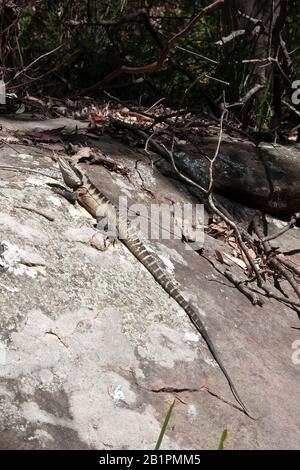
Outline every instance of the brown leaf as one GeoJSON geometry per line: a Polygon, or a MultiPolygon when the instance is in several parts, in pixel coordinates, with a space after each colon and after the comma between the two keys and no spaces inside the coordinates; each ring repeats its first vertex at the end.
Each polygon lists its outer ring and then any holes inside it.
{"type": "Polygon", "coordinates": [[[224,262],[224,258],[222,254],[219,250],[215,250],[215,256],[217,260],[218,261],[223,264],[224,262]]]}
{"type": "Polygon", "coordinates": [[[246,271],[247,270],[247,266],[245,262],[239,258],[232,256],[226,253],[224,253],[225,258],[226,257],[237,265],[239,266],[246,271]]]}
{"type": "Polygon", "coordinates": [[[71,163],[73,164],[77,164],[81,159],[86,158],[90,158],[91,156],[92,151],[90,147],[82,147],[76,154],[71,157],[71,163]]]}
{"type": "Polygon", "coordinates": [[[101,122],[106,121],[106,118],[102,115],[95,113],[92,112],[91,115],[91,121],[95,123],[97,123],[101,122]]]}

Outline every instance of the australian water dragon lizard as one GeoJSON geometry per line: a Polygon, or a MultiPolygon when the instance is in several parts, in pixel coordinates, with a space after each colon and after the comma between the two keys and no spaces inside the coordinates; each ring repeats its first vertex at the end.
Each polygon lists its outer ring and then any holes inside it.
{"type": "Polygon", "coordinates": [[[214,346],[202,321],[192,306],[186,301],[163,268],[159,265],[158,258],[149,251],[140,239],[137,234],[128,224],[127,219],[120,215],[117,209],[111,201],[103,194],[98,189],[89,179],[85,173],[76,166],[71,165],[62,159],[59,159],[59,165],[64,182],[68,188],[72,189],[74,195],[76,199],[93,217],[97,218],[100,212],[102,217],[108,216],[113,212],[117,217],[117,223],[118,235],[122,242],[129,250],[146,268],[163,288],[185,311],[194,325],[205,341],[211,353],[227,380],[233,394],[245,413],[250,416],[237,391],[214,346]]]}

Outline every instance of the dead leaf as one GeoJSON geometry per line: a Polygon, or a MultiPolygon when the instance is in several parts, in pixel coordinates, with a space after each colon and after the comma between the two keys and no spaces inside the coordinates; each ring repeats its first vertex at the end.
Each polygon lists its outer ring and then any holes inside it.
{"type": "Polygon", "coordinates": [[[218,261],[223,264],[224,262],[224,258],[222,254],[219,250],[215,250],[215,256],[217,260],[218,261]]]}
{"type": "Polygon", "coordinates": [[[248,248],[248,252],[252,259],[256,259],[257,256],[255,251],[251,248],[248,248]]]}
{"type": "Polygon", "coordinates": [[[82,147],[76,154],[71,157],[71,163],[73,164],[77,164],[81,159],[86,158],[90,158],[92,153],[92,151],[90,147],[82,147]]]}
{"type": "Polygon", "coordinates": [[[94,112],[92,112],[90,116],[92,122],[97,123],[101,122],[106,121],[106,118],[102,115],[98,114],[94,112]]]}
{"type": "Polygon", "coordinates": [[[224,257],[222,253],[218,250],[215,250],[215,256],[217,260],[218,261],[223,264],[228,265],[226,266],[231,266],[231,264],[228,260],[224,259],[224,257]]]}
{"type": "Polygon", "coordinates": [[[224,253],[224,256],[231,260],[233,262],[240,267],[246,271],[247,270],[247,266],[245,262],[239,258],[232,256],[226,253],[224,253]]]}

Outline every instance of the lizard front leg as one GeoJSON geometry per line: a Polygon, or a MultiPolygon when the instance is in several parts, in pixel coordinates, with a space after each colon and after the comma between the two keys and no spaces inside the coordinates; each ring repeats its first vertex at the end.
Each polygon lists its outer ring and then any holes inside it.
{"type": "Polygon", "coordinates": [[[69,202],[74,205],[78,198],[76,193],[67,189],[63,186],[59,184],[53,183],[47,183],[48,186],[51,187],[52,191],[57,194],[61,195],[63,197],[69,202]]]}
{"type": "Polygon", "coordinates": [[[111,209],[104,205],[97,208],[96,218],[97,224],[97,229],[103,237],[105,247],[108,248],[112,244],[114,247],[118,238],[118,230],[115,218],[111,213],[111,209]]]}

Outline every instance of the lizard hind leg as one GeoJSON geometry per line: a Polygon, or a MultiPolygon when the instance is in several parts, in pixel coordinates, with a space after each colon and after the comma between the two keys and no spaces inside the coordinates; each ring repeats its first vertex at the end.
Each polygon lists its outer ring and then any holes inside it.
{"type": "Polygon", "coordinates": [[[108,248],[111,244],[114,248],[116,244],[118,239],[118,235],[117,230],[111,230],[110,224],[108,223],[107,216],[97,216],[96,221],[97,219],[97,225],[96,223],[97,231],[97,237],[102,237],[104,250],[108,248]]]}
{"type": "Polygon", "coordinates": [[[97,231],[92,237],[90,241],[90,244],[98,250],[103,252],[105,251],[112,245],[114,246],[115,241],[110,239],[110,238],[103,234],[99,231],[97,231]]]}

